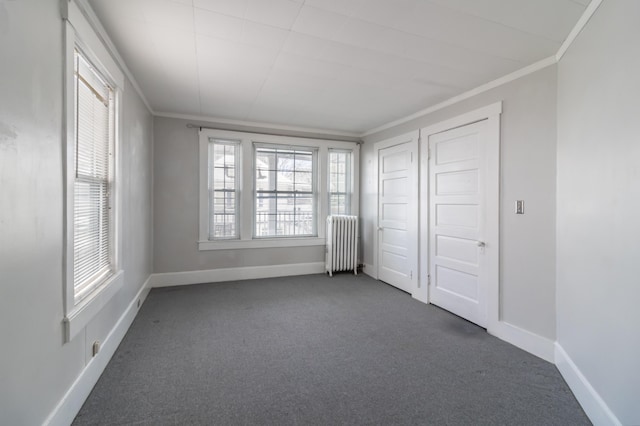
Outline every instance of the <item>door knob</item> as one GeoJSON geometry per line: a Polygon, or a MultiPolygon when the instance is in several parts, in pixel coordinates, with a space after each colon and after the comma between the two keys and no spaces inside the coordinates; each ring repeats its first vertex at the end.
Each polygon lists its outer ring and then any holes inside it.
{"type": "Polygon", "coordinates": [[[483,248],[486,246],[485,242],[481,241],[477,241],[477,246],[483,248]]]}

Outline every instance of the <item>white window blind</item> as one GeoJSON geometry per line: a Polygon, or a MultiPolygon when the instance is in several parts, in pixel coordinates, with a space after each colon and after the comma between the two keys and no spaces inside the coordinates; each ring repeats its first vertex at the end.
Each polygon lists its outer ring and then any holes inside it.
{"type": "Polygon", "coordinates": [[[317,186],[316,181],[316,163],[317,149],[313,148],[255,144],[254,168],[255,188],[255,237],[317,236],[316,211],[317,186]]]}
{"type": "Polygon", "coordinates": [[[328,159],[328,166],[329,188],[328,192],[329,198],[329,215],[349,215],[351,210],[351,151],[330,149],[328,159]]]}
{"type": "Polygon", "coordinates": [[[217,139],[211,138],[209,142],[208,161],[209,177],[209,240],[224,239],[237,239],[239,235],[238,217],[239,183],[236,172],[239,165],[239,141],[217,139]]]}
{"type": "Polygon", "coordinates": [[[76,120],[74,200],[73,263],[74,298],[76,303],[87,295],[98,285],[113,273],[112,260],[112,215],[110,209],[112,170],[112,154],[115,132],[114,109],[114,91],[77,49],[74,55],[75,70],[74,79],[75,110],[76,120]]]}

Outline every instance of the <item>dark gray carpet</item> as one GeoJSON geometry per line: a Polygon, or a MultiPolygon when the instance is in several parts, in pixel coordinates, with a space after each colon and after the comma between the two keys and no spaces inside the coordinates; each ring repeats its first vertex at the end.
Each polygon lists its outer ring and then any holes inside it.
{"type": "Polygon", "coordinates": [[[590,423],[554,366],[489,335],[482,329],[436,307],[415,301],[409,295],[363,275],[339,274],[331,278],[324,275],[303,276],[154,289],[76,419],[73,425],[174,425],[191,424],[214,425],[364,425],[425,424],[436,425],[582,425],[590,423]]]}

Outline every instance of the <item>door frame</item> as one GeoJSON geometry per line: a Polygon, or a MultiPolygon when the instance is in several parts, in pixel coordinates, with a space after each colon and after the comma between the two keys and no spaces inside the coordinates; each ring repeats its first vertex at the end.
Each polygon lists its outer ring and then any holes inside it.
{"type": "MultiPolygon", "coordinates": [[[[379,254],[379,205],[380,201],[379,174],[379,158],[380,150],[388,148],[405,143],[411,143],[417,158],[411,163],[412,171],[417,178],[417,182],[420,182],[419,167],[419,159],[420,155],[419,148],[420,129],[409,132],[381,141],[374,144],[373,175],[376,180],[375,186],[376,190],[375,220],[373,234],[373,244],[375,251],[373,258],[374,264],[372,265],[374,274],[373,278],[379,279],[379,269],[380,263],[378,258],[379,254]]],[[[416,286],[412,295],[417,292],[417,287],[420,287],[420,264],[419,260],[420,252],[420,241],[417,234],[413,245],[415,249],[414,252],[413,266],[416,286]]],[[[416,200],[419,195],[419,188],[416,186],[414,193],[416,200]]],[[[418,201],[418,221],[417,226],[419,227],[420,221],[419,214],[420,204],[418,201]]]]}
{"type": "Polygon", "coordinates": [[[500,307],[500,237],[499,233],[500,215],[500,116],[502,112],[502,103],[501,101],[420,129],[419,156],[419,192],[419,270],[424,272],[419,275],[419,286],[413,297],[425,303],[430,303],[429,284],[429,257],[430,253],[429,236],[429,137],[436,134],[480,121],[487,120],[486,154],[487,158],[486,193],[486,241],[485,255],[487,259],[488,288],[487,303],[488,314],[487,319],[487,331],[492,334],[498,330],[501,316],[500,307]]]}

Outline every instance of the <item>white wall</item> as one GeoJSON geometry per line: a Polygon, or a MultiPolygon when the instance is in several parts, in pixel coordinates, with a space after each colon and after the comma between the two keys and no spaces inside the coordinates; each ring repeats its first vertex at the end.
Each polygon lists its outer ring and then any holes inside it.
{"type": "Polygon", "coordinates": [[[503,112],[501,118],[501,194],[500,255],[501,319],[508,323],[551,341],[555,340],[555,204],[556,134],[556,67],[553,65],[433,113],[367,137],[361,151],[361,200],[363,260],[365,264],[373,264],[375,253],[373,242],[375,227],[377,181],[372,169],[374,157],[373,146],[375,142],[451,118],[498,101],[503,101],[503,112]],[[525,200],[525,215],[514,215],[514,202],[519,199],[525,200]]]}
{"type": "MultiPolygon", "coordinates": [[[[640,173],[640,2],[633,0],[605,0],[559,64],[558,91],[557,312],[558,342],[578,369],[623,425],[640,425],[640,306],[640,173]]],[[[595,401],[587,398],[582,401],[590,417],[602,425],[612,420],[603,415],[595,401]]]]}
{"type": "Polygon", "coordinates": [[[89,362],[91,345],[95,339],[103,342],[151,272],[151,130],[151,116],[130,85],[125,86],[124,105],[123,223],[125,238],[123,257],[125,276],[124,287],[78,336],[69,343],[63,343],[63,286],[62,282],[63,204],[62,134],[63,26],[58,1],[0,1],[0,199],[0,425],[38,425],[45,421],[89,362]]]}
{"type": "MultiPolygon", "coordinates": [[[[324,246],[317,246],[286,248],[272,248],[199,251],[197,245],[199,229],[199,162],[198,157],[199,141],[197,128],[188,128],[186,124],[195,122],[181,119],[157,117],[154,120],[154,192],[154,273],[162,273],[273,265],[324,262],[324,246]]],[[[252,128],[230,127],[213,123],[201,123],[196,124],[210,125],[231,130],[261,132],[274,130],[252,128]]],[[[325,135],[292,133],[287,135],[306,137],[332,137],[325,135]]]]}

